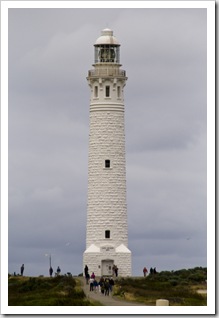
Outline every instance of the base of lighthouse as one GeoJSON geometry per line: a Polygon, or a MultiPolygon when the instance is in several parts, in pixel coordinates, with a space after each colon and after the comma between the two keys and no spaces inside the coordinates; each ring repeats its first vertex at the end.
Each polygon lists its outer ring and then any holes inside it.
{"type": "Polygon", "coordinates": [[[99,247],[93,244],[84,252],[83,259],[83,266],[88,265],[90,275],[93,271],[96,276],[113,276],[113,265],[116,265],[118,269],[118,276],[123,277],[131,276],[131,252],[126,246],[122,244],[115,248],[112,246],[107,246],[99,247]]]}

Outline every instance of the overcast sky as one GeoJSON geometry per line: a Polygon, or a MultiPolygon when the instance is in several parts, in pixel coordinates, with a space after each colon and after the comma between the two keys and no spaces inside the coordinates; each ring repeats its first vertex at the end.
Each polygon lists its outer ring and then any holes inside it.
{"type": "Polygon", "coordinates": [[[111,28],[121,45],[120,49],[122,68],[126,70],[128,79],[125,89],[125,105],[127,192],[129,248],[132,252],[133,275],[142,275],[143,267],[156,267],[158,271],[207,266],[207,86],[207,9],[9,9],[9,273],[19,272],[21,264],[25,264],[25,275],[48,275],[49,259],[45,254],[51,254],[54,270],[60,265],[62,273],[78,274],[82,272],[82,257],[85,249],[88,166],[89,109],[90,90],[85,78],[94,61],[94,50],[93,45],[104,27],[111,28]]]}

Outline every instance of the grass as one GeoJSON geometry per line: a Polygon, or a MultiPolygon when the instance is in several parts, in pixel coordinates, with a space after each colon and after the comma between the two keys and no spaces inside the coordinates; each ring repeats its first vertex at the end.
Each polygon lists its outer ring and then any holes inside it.
{"type": "MultiPolygon", "coordinates": [[[[157,299],[165,299],[169,300],[170,306],[207,306],[207,295],[197,293],[197,289],[207,289],[206,281],[207,277],[207,268],[197,267],[193,269],[174,271],[166,271],[140,278],[120,278],[116,279],[114,289],[114,295],[120,299],[142,303],[151,306],[155,306],[157,299]]],[[[81,287],[81,283],[79,279],[67,276],[62,276],[50,278],[46,277],[31,277],[9,276],[8,283],[8,290],[9,306],[100,306],[100,303],[90,299],[88,300],[84,292],[81,287]]]]}
{"type": "Polygon", "coordinates": [[[9,279],[8,291],[9,301],[8,305],[11,306],[91,306],[95,304],[87,299],[83,291],[74,278],[65,276],[61,276],[52,278],[37,277],[21,277],[17,276],[15,277],[11,276],[9,279]]]}
{"type": "Polygon", "coordinates": [[[157,299],[168,299],[170,306],[207,306],[207,294],[198,294],[197,289],[207,289],[206,283],[207,275],[207,269],[199,267],[187,270],[173,271],[170,272],[166,271],[151,275],[145,278],[122,278],[117,280],[114,290],[114,295],[124,300],[130,300],[149,305],[154,306],[157,299]]]}

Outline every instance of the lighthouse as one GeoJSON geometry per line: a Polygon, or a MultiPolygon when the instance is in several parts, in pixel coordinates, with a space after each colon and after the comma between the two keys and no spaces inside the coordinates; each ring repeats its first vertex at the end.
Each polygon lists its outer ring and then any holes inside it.
{"type": "Polygon", "coordinates": [[[116,266],[118,269],[118,276],[131,276],[131,252],[128,248],[128,233],[127,214],[126,191],[126,175],[125,142],[124,103],[124,89],[127,79],[125,71],[121,69],[120,58],[120,45],[113,33],[109,28],[103,30],[94,45],[94,60],[93,69],[88,71],[88,75],[87,80],[91,91],[90,104],[90,115],[88,169],[88,191],[87,214],[86,241],[86,249],[83,255],[83,268],[87,265],[90,273],[94,272],[96,276],[112,276],[116,266]]]}

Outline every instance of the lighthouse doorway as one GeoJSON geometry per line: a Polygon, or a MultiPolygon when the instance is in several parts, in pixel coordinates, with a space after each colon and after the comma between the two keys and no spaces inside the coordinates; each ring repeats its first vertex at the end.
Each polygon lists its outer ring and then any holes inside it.
{"type": "Polygon", "coordinates": [[[102,263],[102,276],[112,276],[113,274],[113,267],[114,261],[112,260],[110,260],[106,259],[108,260],[103,260],[102,263]]]}

